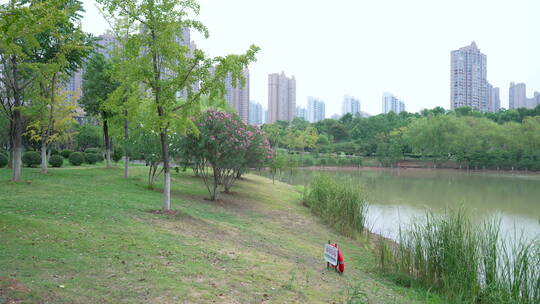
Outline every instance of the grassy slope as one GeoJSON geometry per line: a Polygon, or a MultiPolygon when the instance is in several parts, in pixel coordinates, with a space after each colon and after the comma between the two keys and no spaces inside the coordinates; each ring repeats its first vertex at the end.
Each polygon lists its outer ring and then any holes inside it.
{"type": "MultiPolygon", "coordinates": [[[[121,169],[79,168],[51,169],[48,175],[39,175],[39,169],[25,169],[23,178],[30,182],[14,184],[8,181],[9,170],[0,169],[0,278],[0,303],[9,298],[21,299],[25,302],[68,303],[343,303],[351,292],[351,288],[356,288],[366,295],[370,303],[406,303],[427,301],[423,290],[398,287],[374,273],[374,262],[366,241],[346,239],[329,230],[300,205],[300,194],[291,187],[281,183],[274,185],[265,178],[249,175],[235,187],[233,195],[222,195],[222,202],[214,203],[204,200],[206,193],[201,181],[187,173],[173,173],[172,208],[180,212],[176,215],[159,215],[144,211],[161,207],[160,191],[147,189],[145,183],[146,170],[141,167],[133,169],[133,177],[124,181],[121,169]],[[329,239],[337,241],[344,253],[347,272],[342,276],[326,270],[322,257],[322,246],[329,239]],[[17,281],[27,288],[12,288],[17,281]]],[[[429,298],[434,303],[439,300],[429,298]]]]}

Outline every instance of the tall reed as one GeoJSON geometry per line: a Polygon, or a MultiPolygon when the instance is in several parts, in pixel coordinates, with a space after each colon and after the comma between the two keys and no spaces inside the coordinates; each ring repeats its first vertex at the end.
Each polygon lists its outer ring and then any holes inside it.
{"type": "Polygon", "coordinates": [[[338,182],[328,176],[322,175],[317,175],[312,179],[311,183],[304,188],[304,204],[311,208],[312,212],[322,218],[328,224],[344,235],[351,236],[358,232],[362,232],[365,226],[366,222],[368,208],[367,197],[362,187],[356,183],[346,180],[338,182]]]}
{"type": "Polygon", "coordinates": [[[398,243],[389,250],[388,246],[379,245],[376,253],[380,270],[407,277],[446,294],[453,302],[464,303],[540,303],[540,245],[538,241],[526,242],[515,235],[511,242],[500,234],[500,220],[490,219],[480,226],[473,224],[463,210],[449,211],[440,216],[427,211],[424,220],[415,222],[400,232],[398,243]]]}

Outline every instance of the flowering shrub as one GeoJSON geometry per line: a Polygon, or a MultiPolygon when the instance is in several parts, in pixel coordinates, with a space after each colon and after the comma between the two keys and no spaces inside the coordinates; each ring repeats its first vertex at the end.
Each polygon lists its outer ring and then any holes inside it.
{"type": "Polygon", "coordinates": [[[208,110],[195,122],[200,133],[189,135],[183,142],[182,152],[185,160],[192,162],[197,168],[205,183],[209,192],[211,201],[216,199],[218,186],[222,185],[227,193],[232,186],[242,170],[252,167],[261,167],[267,160],[271,158],[272,152],[265,136],[258,128],[249,126],[242,122],[236,114],[230,114],[222,111],[208,110]]]}

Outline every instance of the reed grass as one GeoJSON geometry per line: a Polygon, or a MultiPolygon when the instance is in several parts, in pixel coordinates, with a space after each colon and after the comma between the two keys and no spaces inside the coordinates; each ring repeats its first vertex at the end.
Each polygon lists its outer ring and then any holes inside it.
{"type": "Polygon", "coordinates": [[[440,216],[428,211],[423,220],[414,222],[408,228],[400,230],[398,243],[390,247],[386,244],[378,244],[376,252],[380,270],[416,281],[428,287],[433,288],[446,295],[451,302],[460,303],[517,303],[521,304],[540,303],[540,243],[536,240],[527,242],[521,237],[506,238],[500,234],[500,220],[493,218],[485,221],[483,225],[474,225],[461,208],[459,211],[448,211],[440,216]]]}
{"type": "Polygon", "coordinates": [[[322,175],[317,175],[312,179],[311,183],[304,188],[304,195],[303,200],[305,205],[311,208],[312,212],[323,219],[326,223],[334,228],[341,233],[347,236],[352,236],[356,233],[361,232],[365,229],[368,208],[367,197],[362,187],[357,184],[347,180],[341,180],[338,182],[328,176],[322,175]]]}

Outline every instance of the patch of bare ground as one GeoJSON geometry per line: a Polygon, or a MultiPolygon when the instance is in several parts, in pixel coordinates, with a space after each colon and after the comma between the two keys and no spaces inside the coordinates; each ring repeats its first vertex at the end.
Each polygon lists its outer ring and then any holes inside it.
{"type": "Polygon", "coordinates": [[[6,277],[0,277],[0,301],[4,301],[1,303],[10,304],[17,304],[23,302],[23,297],[32,291],[18,280],[6,277]]]}

